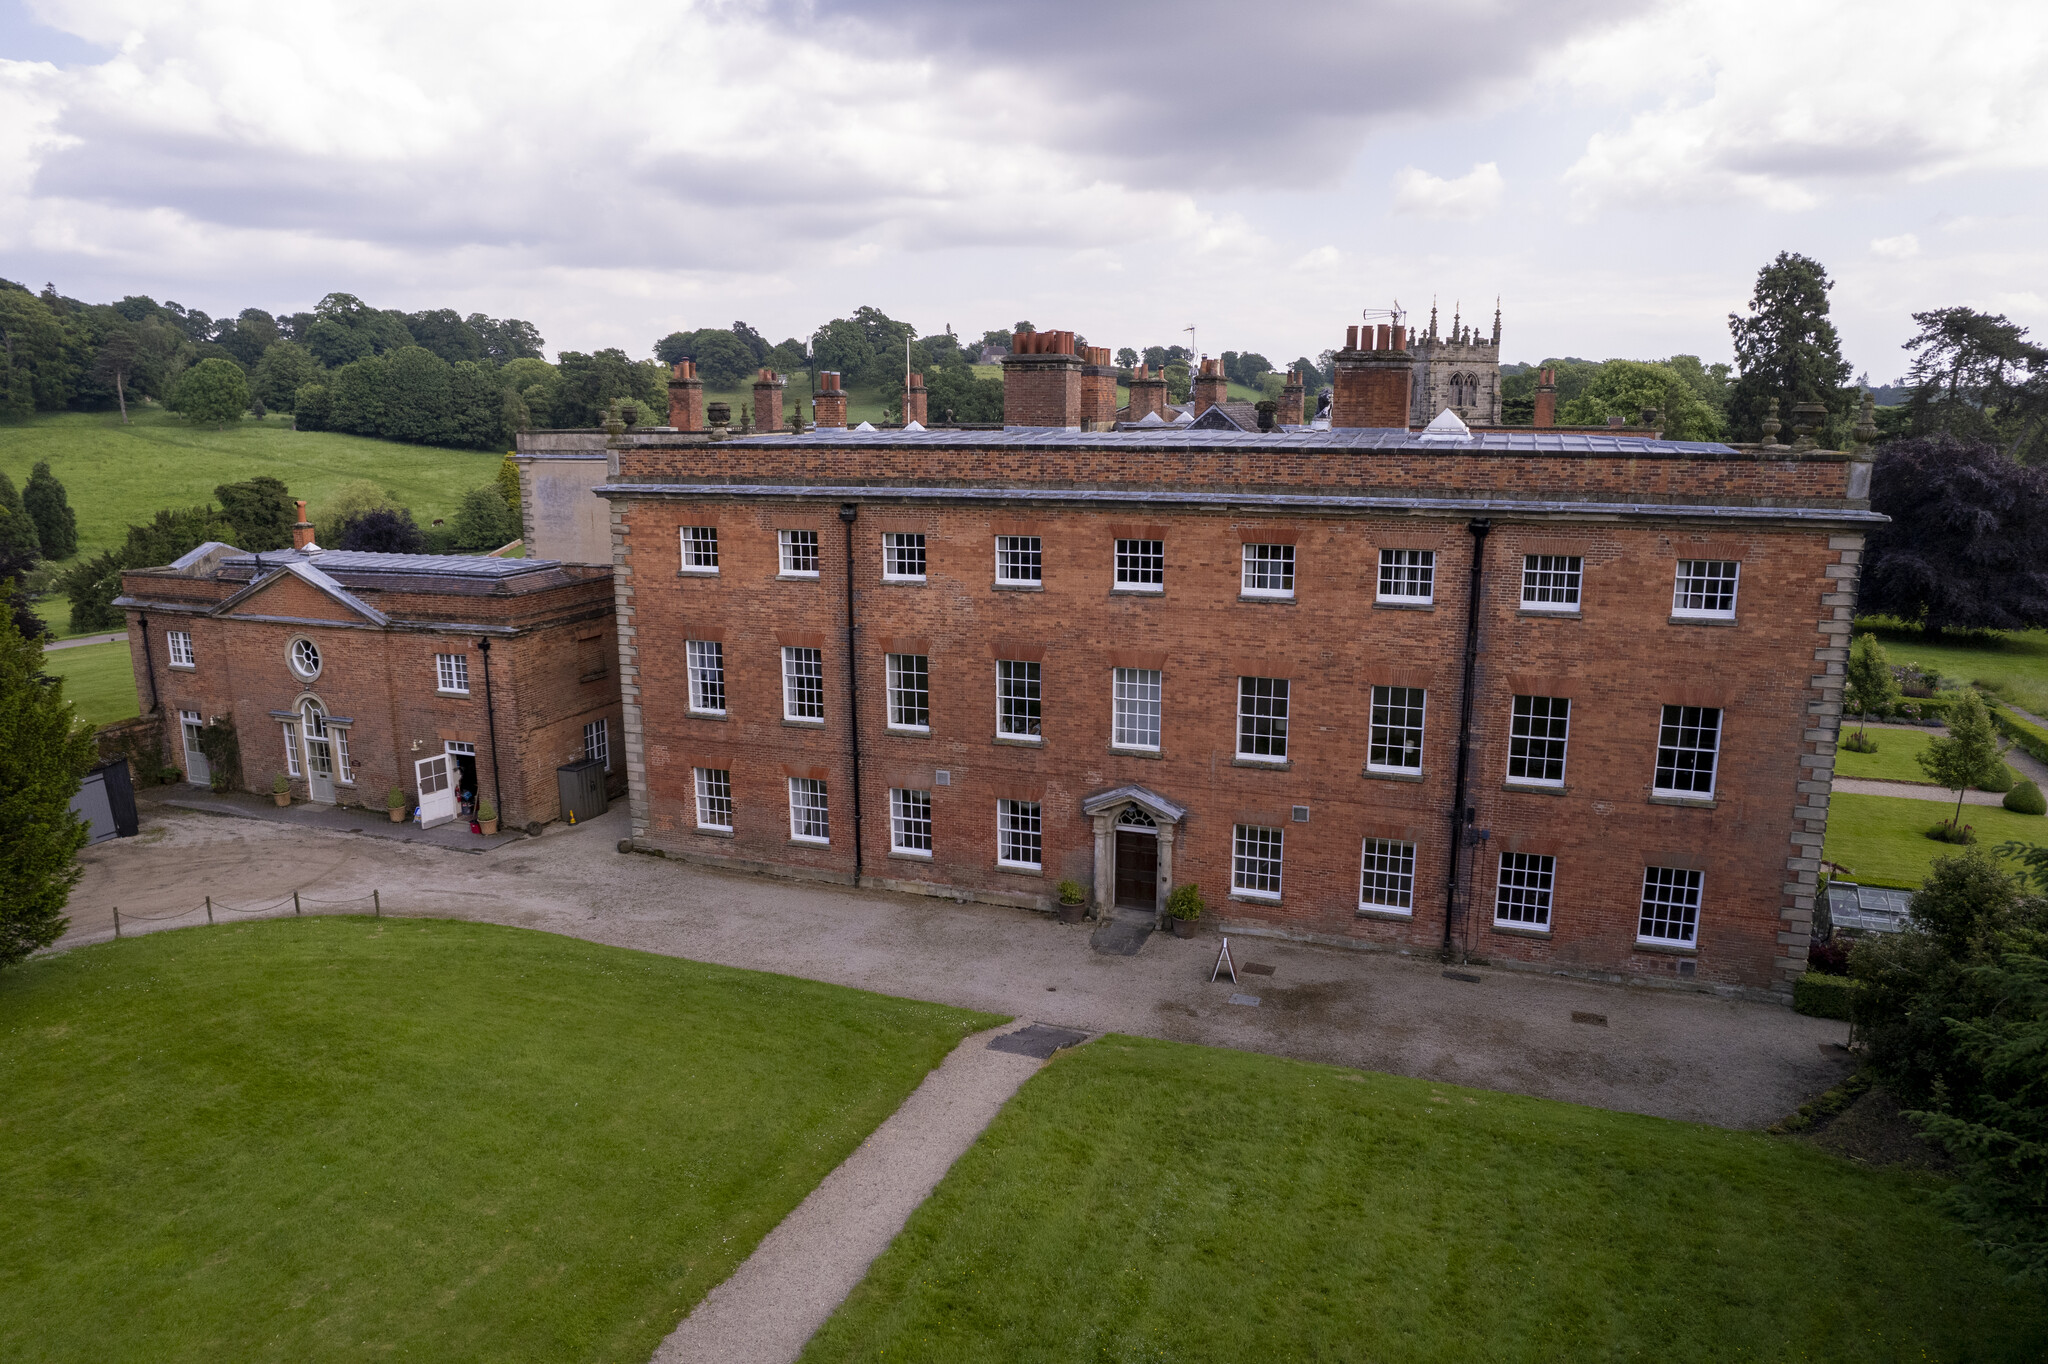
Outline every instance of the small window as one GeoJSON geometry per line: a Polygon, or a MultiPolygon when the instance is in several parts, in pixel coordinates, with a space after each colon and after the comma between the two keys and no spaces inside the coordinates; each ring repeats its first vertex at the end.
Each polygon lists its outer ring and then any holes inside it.
{"type": "Polygon", "coordinates": [[[998,861],[1000,865],[1013,868],[1040,870],[1042,855],[1042,826],[1041,807],[1038,802],[1011,800],[998,800],[998,861]]]}
{"type": "Polygon", "coordinates": [[[1524,610],[1572,612],[1581,608],[1582,562],[1581,556],[1527,555],[1524,559],[1522,579],[1521,605],[1524,610]]]}
{"type": "Polygon", "coordinates": [[[1677,564],[1672,613],[1676,617],[1718,619],[1734,619],[1740,563],[1735,561],[1679,560],[1677,564]]]}
{"type": "Polygon", "coordinates": [[[1433,601],[1434,572],[1434,551],[1387,549],[1380,551],[1377,600],[1384,602],[1403,604],[1426,604],[1433,601]]]}
{"type": "Polygon", "coordinates": [[[721,642],[693,640],[686,645],[689,685],[689,706],[692,712],[710,715],[722,715],[726,713],[727,702],[721,642]]]}
{"type": "Polygon", "coordinates": [[[1709,798],[1713,795],[1722,713],[1719,709],[1674,705],[1663,706],[1653,791],[1658,795],[1709,798]]]}
{"type": "Polygon", "coordinates": [[[1163,540],[1118,539],[1115,543],[1115,586],[1120,590],[1162,592],[1164,564],[1163,540]]]}
{"type": "Polygon", "coordinates": [[[1239,758],[1278,762],[1287,758],[1287,725],[1290,685],[1287,679],[1240,677],[1237,754],[1239,758]]]}
{"type": "Polygon", "coordinates": [[[680,528],[681,570],[690,573],[715,574],[719,572],[718,538],[717,529],[708,525],[680,528]]]}
{"type": "Polygon", "coordinates": [[[726,832],[732,831],[734,807],[730,771],[725,769],[707,769],[702,767],[694,769],[698,828],[726,832]]]}
{"type": "Polygon", "coordinates": [[[1287,598],[1294,596],[1295,564],[1295,546],[1288,544],[1254,544],[1246,543],[1242,552],[1242,592],[1245,596],[1287,598]]]}
{"type": "Polygon", "coordinates": [[[167,640],[170,666],[181,668],[193,668],[195,665],[191,634],[187,631],[174,630],[167,632],[167,640]]]}
{"type": "Polygon", "coordinates": [[[583,728],[583,748],[585,760],[601,762],[606,773],[610,771],[608,721],[602,718],[586,724],[583,728]]]}
{"type": "Polygon", "coordinates": [[[997,735],[1001,737],[1038,740],[1041,736],[1041,666],[1038,662],[1016,661],[998,661],[996,665],[998,713],[997,735]]]}
{"type": "Polygon", "coordinates": [[[1374,686],[1371,691],[1371,705],[1368,760],[1369,770],[1418,774],[1422,767],[1422,751],[1427,692],[1422,688],[1387,686],[1374,686]]]}
{"type": "Polygon", "coordinates": [[[295,722],[287,721],[281,724],[285,748],[286,771],[289,776],[298,777],[302,774],[300,755],[301,751],[298,726],[295,722]]]}
{"type": "Polygon", "coordinates": [[[1366,839],[1363,844],[1361,867],[1360,908],[1379,911],[1413,914],[1416,847],[1413,843],[1382,839],[1366,839]]]}
{"type": "MultiPolygon", "coordinates": [[[[310,639],[301,638],[293,641],[288,654],[290,665],[294,673],[302,679],[310,681],[319,675],[323,662],[319,649],[310,639]]],[[[466,677],[466,656],[461,659],[466,677]]]]}
{"type": "Polygon", "coordinates": [[[466,695],[470,693],[467,656],[458,654],[436,654],[437,688],[443,693],[466,695]]]}
{"type": "Polygon", "coordinates": [[[1284,830],[1236,824],[1233,836],[1233,891],[1240,895],[1277,900],[1281,896],[1284,830]]]}
{"type": "Polygon", "coordinates": [[[1640,910],[1638,939],[1645,942],[1691,946],[1695,943],[1703,877],[1698,870],[1646,867],[1640,910]]]}
{"type": "Polygon", "coordinates": [[[788,782],[792,839],[796,841],[823,844],[829,842],[829,813],[825,780],[790,778],[788,782]]]}
{"type": "Polygon", "coordinates": [[[884,533],[883,538],[883,577],[885,581],[904,582],[924,582],[926,578],[926,542],[923,533],[884,533]]]}
{"type": "Polygon", "coordinates": [[[328,732],[333,741],[333,748],[337,770],[337,779],[344,784],[354,784],[354,776],[349,747],[350,726],[329,726],[328,732]]]}
{"type": "Polygon", "coordinates": [[[929,858],[933,852],[933,838],[931,796],[928,790],[890,789],[891,847],[895,853],[929,858]]]}
{"type": "Polygon", "coordinates": [[[1548,928],[1551,921],[1555,867],[1555,858],[1547,855],[1503,853],[1500,858],[1496,897],[1495,923],[1500,925],[1539,928],[1548,928]]]}
{"type": "Polygon", "coordinates": [[[783,677],[784,719],[796,721],[822,722],[824,718],[822,652],[815,648],[786,647],[782,650],[783,677]]]}
{"type": "Polygon", "coordinates": [[[928,657],[922,655],[888,654],[886,658],[886,674],[889,728],[917,732],[930,732],[930,686],[928,657]]]}
{"type": "Polygon", "coordinates": [[[1155,752],[1160,749],[1162,681],[1160,670],[1117,668],[1113,670],[1113,746],[1155,752]]]}
{"type": "Polygon", "coordinates": [[[1036,536],[997,536],[996,541],[996,582],[1001,585],[1042,585],[1042,539],[1036,536]]]}
{"type": "Polygon", "coordinates": [[[819,538],[816,530],[784,530],[778,532],[781,576],[817,578],[820,570],[819,538]]]}
{"type": "Polygon", "coordinates": [[[1565,698],[1514,696],[1512,704],[1510,751],[1507,780],[1514,783],[1560,787],[1564,784],[1569,723],[1570,701],[1565,698]]]}

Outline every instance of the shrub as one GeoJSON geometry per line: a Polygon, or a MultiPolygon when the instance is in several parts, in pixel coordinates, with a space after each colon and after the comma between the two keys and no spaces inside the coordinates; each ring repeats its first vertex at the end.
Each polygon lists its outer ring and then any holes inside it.
{"type": "Polygon", "coordinates": [[[210,766],[210,788],[217,793],[231,792],[239,765],[239,744],[237,732],[231,715],[211,720],[200,729],[197,745],[210,766]]]}
{"type": "Polygon", "coordinates": [[[1839,937],[1810,943],[1807,961],[1809,971],[1828,975],[1845,976],[1849,974],[1849,940],[1839,937]]]}
{"type": "Polygon", "coordinates": [[[291,787],[291,783],[288,777],[282,773],[275,773],[270,787],[275,794],[289,794],[291,787]]]}
{"type": "Polygon", "coordinates": [[[389,791],[387,798],[387,809],[404,809],[408,801],[403,788],[399,786],[393,786],[389,791]]]}
{"type": "Polygon", "coordinates": [[[1878,752],[1878,742],[1861,732],[1854,732],[1841,740],[1839,746],[1843,749],[1858,753],[1868,754],[1878,752]]]}
{"type": "Polygon", "coordinates": [[[498,817],[496,809],[488,799],[480,800],[476,808],[476,818],[481,822],[495,821],[498,817]]]}
{"type": "Polygon", "coordinates": [[[1974,844],[1977,840],[1973,827],[1956,820],[1943,820],[1928,830],[1926,836],[1931,839],[1957,845],[1965,845],[1974,844]]]}
{"type": "Polygon", "coordinates": [[[2048,802],[2038,786],[2032,780],[2020,780],[2006,794],[2002,804],[2005,809],[2026,815],[2041,816],[2048,813],[2048,802]]]}
{"type": "Polygon", "coordinates": [[[1206,907],[1195,883],[1187,883],[1174,888],[1168,896],[1166,910],[1169,916],[1178,920],[1198,920],[1206,907]]]}
{"type": "Polygon", "coordinates": [[[1059,881],[1057,891],[1060,904],[1072,906],[1084,903],[1086,898],[1086,888],[1080,883],[1070,879],[1059,881]]]}
{"type": "Polygon", "coordinates": [[[1849,1021],[1852,1017],[1853,1003],[1861,987],[1856,981],[1846,976],[1809,970],[1795,981],[1793,999],[1795,1011],[1808,1016],[1849,1021]]]}
{"type": "Polygon", "coordinates": [[[2000,762],[1992,774],[1978,783],[1978,789],[1990,793],[2005,793],[2011,791],[2019,778],[2009,765],[2000,762]]]}

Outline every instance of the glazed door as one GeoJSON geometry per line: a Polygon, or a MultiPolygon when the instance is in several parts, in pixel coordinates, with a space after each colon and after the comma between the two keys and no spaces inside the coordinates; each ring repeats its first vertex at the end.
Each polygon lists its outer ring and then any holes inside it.
{"type": "Polygon", "coordinates": [[[326,737],[314,738],[308,731],[305,758],[309,797],[314,803],[335,804],[334,769],[331,741],[326,737]]]}
{"type": "Polygon", "coordinates": [[[450,759],[443,753],[415,763],[419,810],[419,821],[423,828],[454,820],[456,813],[456,795],[450,776],[450,759]]]}
{"type": "Polygon", "coordinates": [[[1116,835],[1115,859],[1116,905],[1156,911],[1156,882],[1158,866],[1158,839],[1156,835],[1142,834],[1119,829],[1116,835]]]}
{"type": "Polygon", "coordinates": [[[181,711],[180,717],[184,751],[186,778],[188,782],[198,785],[210,785],[210,766],[199,745],[199,736],[203,726],[203,716],[197,711],[181,711]]]}

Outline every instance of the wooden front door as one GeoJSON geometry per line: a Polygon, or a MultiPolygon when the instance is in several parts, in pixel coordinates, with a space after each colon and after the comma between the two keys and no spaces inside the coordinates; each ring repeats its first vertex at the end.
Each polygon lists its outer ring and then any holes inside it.
{"type": "Polygon", "coordinates": [[[1120,830],[1116,833],[1115,862],[1116,905],[1156,910],[1156,883],[1158,864],[1158,839],[1156,835],[1120,830]]]}

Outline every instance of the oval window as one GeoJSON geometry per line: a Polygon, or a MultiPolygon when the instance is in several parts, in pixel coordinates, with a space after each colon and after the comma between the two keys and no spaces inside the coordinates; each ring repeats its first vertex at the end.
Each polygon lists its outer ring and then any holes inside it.
{"type": "Polygon", "coordinates": [[[311,679],[319,674],[321,667],[321,657],[317,646],[309,639],[300,638],[293,642],[290,649],[290,659],[293,670],[302,678],[311,679]]]}

